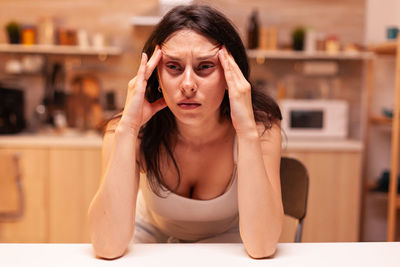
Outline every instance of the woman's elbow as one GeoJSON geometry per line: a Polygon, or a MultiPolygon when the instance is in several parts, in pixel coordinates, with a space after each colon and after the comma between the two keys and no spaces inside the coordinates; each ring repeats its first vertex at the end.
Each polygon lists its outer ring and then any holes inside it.
{"type": "Polygon", "coordinates": [[[281,227],[277,227],[279,228],[274,231],[275,232],[264,235],[263,234],[257,235],[257,237],[252,239],[242,238],[245,247],[248,254],[251,258],[258,259],[273,257],[276,251],[280,236],[281,232],[281,227]]]}
{"type": "Polygon", "coordinates": [[[272,245],[255,247],[246,249],[249,256],[254,259],[261,259],[268,258],[272,257],[275,253],[277,248],[277,245],[275,244],[272,245]]]}
{"type": "Polygon", "coordinates": [[[130,235],[124,232],[123,233],[116,231],[104,231],[105,227],[98,228],[91,226],[91,241],[94,252],[97,257],[105,259],[115,259],[123,256],[130,242],[130,235]]]}
{"type": "Polygon", "coordinates": [[[101,245],[94,243],[92,243],[93,248],[96,256],[99,258],[110,260],[116,259],[119,258],[125,254],[126,248],[121,246],[121,247],[114,246],[110,245],[101,245]]]}

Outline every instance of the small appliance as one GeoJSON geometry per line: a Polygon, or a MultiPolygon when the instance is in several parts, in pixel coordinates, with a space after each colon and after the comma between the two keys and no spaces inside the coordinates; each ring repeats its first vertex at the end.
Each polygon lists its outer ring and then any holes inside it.
{"type": "Polygon", "coordinates": [[[315,99],[284,99],[279,102],[282,114],[282,127],[288,138],[327,138],[344,139],[348,137],[348,102],[341,100],[315,99]]]}
{"type": "Polygon", "coordinates": [[[25,128],[24,105],[24,92],[18,89],[8,88],[0,86],[0,134],[12,134],[21,132],[25,128]]]}

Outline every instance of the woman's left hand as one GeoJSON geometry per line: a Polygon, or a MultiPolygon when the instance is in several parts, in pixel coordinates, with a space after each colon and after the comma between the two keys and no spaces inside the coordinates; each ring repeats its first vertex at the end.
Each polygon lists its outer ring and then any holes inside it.
{"type": "Polygon", "coordinates": [[[233,57],[227,50],[224,45],[220,50],[218,54],[219,59],[223,68],[228,89],[230,103],[232,123],[236,131],[237,135],[246,135],[250,133],[254,133],[256,130],[256,125],[254,117],[251,96],[251,84],[247,81],[233,57]]]}

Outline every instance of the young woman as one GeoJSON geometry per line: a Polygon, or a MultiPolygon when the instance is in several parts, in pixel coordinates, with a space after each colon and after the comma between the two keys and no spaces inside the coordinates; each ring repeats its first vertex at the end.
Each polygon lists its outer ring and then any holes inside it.
{"type": "Polygon", "coordinates": [[[217,11],[207,6],[192,5],[175,7],[162,19],[145,45],[137,75],[129,83],[124,111],[109,122],[103,141],[103,175],[102,182],[89,210],[89,220],[94,250],[99,257],[108,258],[121,257],[133,238],[133,242],[243,242],[249,256],[256,258],[270,257],[274,252],[281,232],[283,216],[279,173],[281,153],[280,109],[271,98],[255,90],[249,82],[249,68],[245,50],[238,34],[227,18],[217,11]]]}

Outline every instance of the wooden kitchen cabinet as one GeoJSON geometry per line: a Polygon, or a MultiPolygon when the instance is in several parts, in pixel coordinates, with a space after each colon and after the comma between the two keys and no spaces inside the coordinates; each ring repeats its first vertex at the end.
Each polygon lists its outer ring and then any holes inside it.
{"type": "MultiPolygon", "coordinates": [[[[10,142],[6,142],[0,138],[0,150],[21,155],[22,182],[26,199],[25,213],[21,219],[8,222],[0,222],[0,242],[30,242],[39,243],[43,242],[62,243],[71,243],[90,242],[86,219],[89,205],[99,185],[101,174],[101,139],[97,140],[94,145],[60,145],[59,140],[48,145],[46,140],[28,140],[33,141],[14,145],[10,142]]],[[[85,144],[85,139],[80,141],[85,144]]]]}
{"type": "Polygon", "coordinates": [[[349,150],[338,150],[320,149],[316,151],[308,149],[289,149],[282,153],[286,156],[296,158],[300,160],[306,167],[309,173],[310,180],[309,187],[309,194],[307,212],[304,223],[302,242],[352,242],[359,241],[361,173],[361,149],[349,150]]]}
{"type": "Polygon", "coordinates": [[[20,156],[20,163],[23,188],[23,193],[25,200],[25,205],[22,219],[17,219],[13,221],[0,222],[0,243],[5,242],[47,242],[48,238],[48,211],[47,207],[48,203],[47,199],[48,189],[48,153],[46,149],[38,148],[27,149],[21,148],[0,148],[0,150],[9,153],[18,153],[20,156]]]}
{"type": "Polygon", "coordinates": [[[49,201],[48,209],[49,213],[49,242],[75,243],[76,242],[90,242],[87,225],[87,212],[91,201],[98,187],[101,174],[101,156],[100,149],[61,148],[50,150],[49,161],[49,177],[51,177],[49,184],[49,193],[48,197],[49,201]]]}
{"type": "MultiPolygon", "coordinates": [[[[50,144],[51,140],[31,141],[37,145],[31,146],[29,142],[17,145],[4,141],[0,136],[0,150],[22,153],[22,164],[23,182],[26,193],[26,213],[22,219],[16,222],[0,223],[0,242],[62,242],[69,243],[90,242],[87,227],[87,212],[90,202],[99,186],[101,175],[101,138],[90,146],[86,140],[80,140],[84,145],[60,145],[60,140],[50,144]]],[[[358,142],[341,144],[337,142],[317,147],[319,143],[315,141],[296,146],[291,142],[283,151],[283,155],[296,158],[303,162],[307,168],[310,176],[310,183],[307,215],[304,222],[303,237],[303,242],[317,242],[358,241],[359,225],[361,170],[361,157],[362,145],[358,142]]]]}

